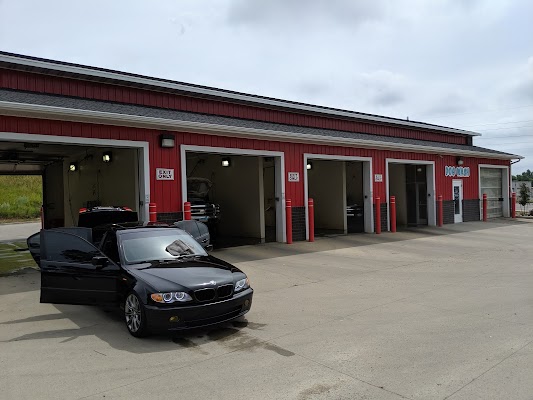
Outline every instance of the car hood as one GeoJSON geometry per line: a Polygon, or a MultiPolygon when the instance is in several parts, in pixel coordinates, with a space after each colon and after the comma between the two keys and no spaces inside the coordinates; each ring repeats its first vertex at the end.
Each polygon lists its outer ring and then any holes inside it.
{"type": "Polygon", "coordinates": [[[182,291],[195,290],[201,288],[217,286],[230,283],[244,275],[239,269],[229,264],[216,259],[213,257],[206,257],[201,259],[164,264],[152,263],[152,267],[150,264],[143,264],[149,268],[137,268],[141,265],[128,267],[129,272],[138,279],[143,281],[155,290],[159,292],[182,291]]]}

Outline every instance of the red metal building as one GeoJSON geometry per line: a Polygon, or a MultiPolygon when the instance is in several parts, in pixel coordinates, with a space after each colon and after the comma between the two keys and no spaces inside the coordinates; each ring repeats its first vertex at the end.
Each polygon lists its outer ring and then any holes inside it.
{"type": "Polygon", "coordinates": [[[435,125],[292,102],[9,53],[0,53],[0,174],[43,174],[47,226],[76,224],[78,208],[97,204],[126,203],[147,219],[149,202],[156,202],[159,220],[174,221],[182,218],[183,204],[189,195],[187,178],[198,177],[212,181],[211,201],[221,204],[224,234],[268,240],[270,229],[271,240],[286,241],[285,200],[292,200],[293,237],[302,240],[308,235],[307,198],[315,198],[316,232],[349,232],[358,217],[360,226],[354,230],[373,232],[378,211],[385,231],[389,226],[389,197],[396,196],[398,225],[435,225],[437,221],[437,196],[442,195],[444,223],[480,220],[482,213],[480,200],[484,192],[489,196],[489,216],[510,216],[510,162],[521,157],[472,145],[476,133],[435,125]],[[102,162],[102,153],[112,154],[111,160],[102,162]],[[379,210],[374,210],[377,197],[382,203],[379,210]]]}

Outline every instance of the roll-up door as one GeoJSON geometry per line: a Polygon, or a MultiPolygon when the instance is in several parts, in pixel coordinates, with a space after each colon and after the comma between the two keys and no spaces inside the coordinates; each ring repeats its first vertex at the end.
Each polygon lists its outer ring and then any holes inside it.
{"type": "Polygon", "coordinates": [[[503,217],[503,206],[502,183],[502,169],[498,168],[480,168],[480,182],[481,194],[487,194],[487,218],[503,217]]]}

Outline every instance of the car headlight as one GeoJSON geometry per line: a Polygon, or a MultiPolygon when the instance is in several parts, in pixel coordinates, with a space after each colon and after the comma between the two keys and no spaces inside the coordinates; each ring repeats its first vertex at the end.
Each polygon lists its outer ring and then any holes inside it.
{"type": "Polygon", "coordinates": [[[192,297],[188,293],[184,292],[169,292],[165,293],[157,293],[151,294],[151,299],[158,303],[168,304],[176,302],[184,302],[191,301],[192,297]]]}
{"type": "Polygon", "coordinates": [[[250,287],[249,280],[247,277],[236,282],[234,291],[237,292],[245,289],[250,287]]]}

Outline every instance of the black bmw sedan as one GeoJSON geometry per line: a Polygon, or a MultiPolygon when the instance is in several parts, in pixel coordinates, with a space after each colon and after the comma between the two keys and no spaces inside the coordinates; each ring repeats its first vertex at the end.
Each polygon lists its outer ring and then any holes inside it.
{"type": "Polygon", "coordinates": [[[97,247],[92,242],[90,228],[63,228],[59,230],[44,230],[27,240],[31,251],[37,241],[39,252],[32,251],[41,268],[41,302],[60,304],[106,305],[115,304],[123,308],[125,324],[132,336],[141,337],[155,331],[178,330],[208,326],[235,319],[247,313],[251,307],[253,292],[246,275],[236,267],[210,255],[189,233],[175,227],[126,227],[114,226],[107,231],[97,247]]]}

